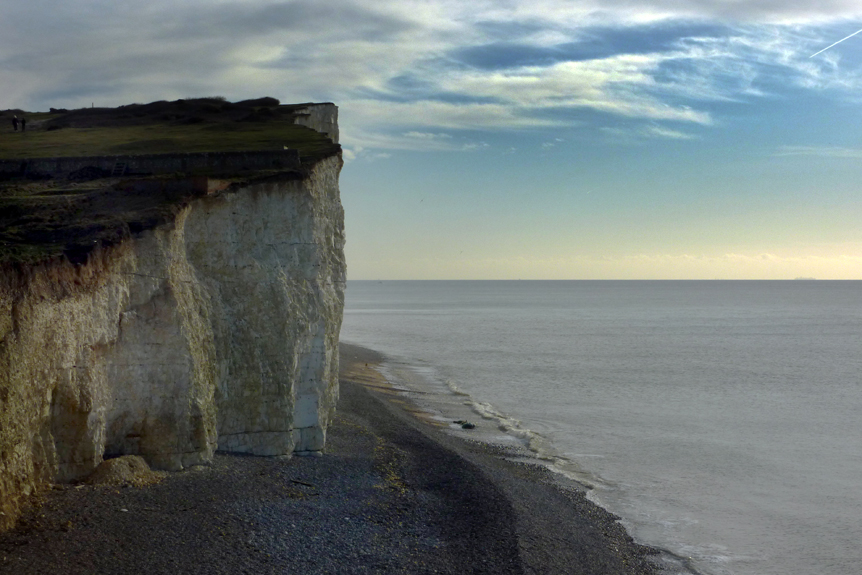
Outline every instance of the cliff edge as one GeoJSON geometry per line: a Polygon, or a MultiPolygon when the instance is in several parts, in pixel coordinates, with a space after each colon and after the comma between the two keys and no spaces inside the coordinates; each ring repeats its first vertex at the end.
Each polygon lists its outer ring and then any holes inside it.
{"type": "Polygon", "coordinates": [[[210,461],[215,450],[273,456],[322,450],[337,396],[338,340],[345,296],[344,224],[337,180],[343,163],[337,140],[337,108],[330,104],[282,105],[270,98],[238,104],[208,100],[140,105],[100,111],[59,111],[29,120],[26,134],[3,134],[0,198],[0,529],[12,526],[26,498],[53,483],[84,479],[107,457],[129,454],[142,455],[155,468],[174,470],[210,461]],[[159,133],[160,143],[147,146],[122,139],[149,130],[159,133]],[[221,149],[206,140],[214,134],[229,136],[221,149]],[[205,137],[194,144],[187,126],[205,137]],[[50,156],[33,157],[33,149],[50,150],[50,156]],[[95,147],[67,143],[87,138],[95,147]],[[235,134],[256,133],[245,140],[235,134]]]}

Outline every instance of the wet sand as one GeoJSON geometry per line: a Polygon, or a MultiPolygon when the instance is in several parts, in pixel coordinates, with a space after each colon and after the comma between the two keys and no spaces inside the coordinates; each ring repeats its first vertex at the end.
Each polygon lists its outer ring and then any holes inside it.
{"type": "Polygon", "coordinates": [[[217,454],[212,465],[170,474],[158,484],[145,487],[58,486],[26,513],[15,530],[0,536],[0,573],[16,574],[253,573],[315,574],[320,573],[531,573],[640,574],[653,573],[652,550],[634,543],[613,515],[587,501],[581,489],[538,465],[507,460],[505,451],[449,435],[391,388],[374,368],[383,358],[369,350],[343,344],[341,351],[341,397],[323,457],[264,458],[217,454]]]}

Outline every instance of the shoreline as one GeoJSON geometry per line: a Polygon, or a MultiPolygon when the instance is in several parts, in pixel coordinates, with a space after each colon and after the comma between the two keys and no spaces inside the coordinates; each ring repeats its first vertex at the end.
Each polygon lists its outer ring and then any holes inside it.
{"type": "Polygon", "coordinates": [[[700,572],[691,564],[691,558],[679,555],[667,549],[635,540],[629,533],[622,519],[593,498],[595,478],[573,463],[558,451],[555,445],[545,437],[523,426],[521,422],[497,411],[494,406],[468,394],[448,382],[444,385],[436,384],[424,376],[415,377],[416,364],[393,358],[360,345],[342,342],[342,349],[367,354],[372,360],[357,375],[357,382],[383,393],[383,398],[389,398],[397,410],[408,414],[429,428],[434,441],[443,443],[469,461],[469,452],[478,452],[496,459],[491,465],[507,466],[504,472],[515,473],[514,468],[525,469],[531,474],[530,480],[541,484],[542,488],[559,490],[587,500],[586,512],[592,516],[596,509],[616,523],[623,531],[626,538],[646,556],[649,564],[656,574],[696,575],[700,572]],[[464,431],[459,424],[463,420],[469,420],[476,427],[464,431]]]}
{"type": "Polygon", "coordinates": [[[413,400],[426,392],[413,389],[396,388],[380,370],[389,359],[382,353],[356,345],[341,343],[342,361],[347,358],[355,371],[344,375],[372,390],[382,404],[389,403],[390,412],[402,418],[412,418],[415,426],[432,441],[454,453],[463,465],[475,465],[499,490],[499,495],[507,499],[515,514],[517,544],[524,563],[523,573],[653,573],[657,575],[679,567],[679,572],[691,572],[685,560],[666,551],[635,542],[615,515],[588,499],[589,486],[559,471],[524,444],[532,440],[522,438],[510,445],[498,440],[500,434],[511,430],[497,429],[495,423],[462,402],[461,414],[469,412],[476,429],[463,431],[449,419],[428,411],[429,405],[421,405],[413,400]],[[356,363],[368,362],[356,369],[356,363]]]}
{"type": "Polygon", "coordinates": [[[217,573],[587,573],[644,575],[658,572],[659,551],[635,543],[614,515],[587,500],[584,490],[537,464],[508,459],[512,451],[452,435],[390,385],[378,369],[385,358],[373,350],[341,344],[341,396],[322,457],[264,458],[218,453],[212,464],[166,475],[160,483],[146,487],[58,486],[25,512],[15,529],[0,536],[0,573],[217,573]]]}

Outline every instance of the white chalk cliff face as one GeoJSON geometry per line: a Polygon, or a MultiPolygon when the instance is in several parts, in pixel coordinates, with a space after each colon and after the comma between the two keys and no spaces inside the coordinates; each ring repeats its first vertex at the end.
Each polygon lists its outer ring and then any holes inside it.
{"type": "Polygon", "coordinates": [[[341,158],[334,155],[315,164],[305,178],[276,177],[191,201],[169,222],[114,247],[94,252],[87,263],[46,265],[17,272],[0,283],[0,528],[11,526],[25,497],[49,483],[77,479],[91,473],[106,455],[141,454],[154,467],[171,470],[209,461],[215,449],[264,455],[278,455],[321,450],[337,396],[337,342],[342,318],[345,275],[343,216],[338,187],[341,158]]]}

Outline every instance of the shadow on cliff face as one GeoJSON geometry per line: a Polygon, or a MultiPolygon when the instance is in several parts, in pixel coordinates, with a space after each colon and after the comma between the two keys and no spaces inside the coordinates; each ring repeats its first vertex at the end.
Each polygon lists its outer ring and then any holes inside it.
{"type": "Polygon", "coordinates": [[[0,197],[0,262],[36,262],[63,256],[73,263],[83,263],[96,245],[105,247],[116,244],[133,234],[152,228],[169,221],[197,195],[190,180],[186,178],[169,180],[152,180],[148,182],[121,182],[105,187],[90,185],[72,186],[62,190],[49,190],[27,196],[0,197]]]}

